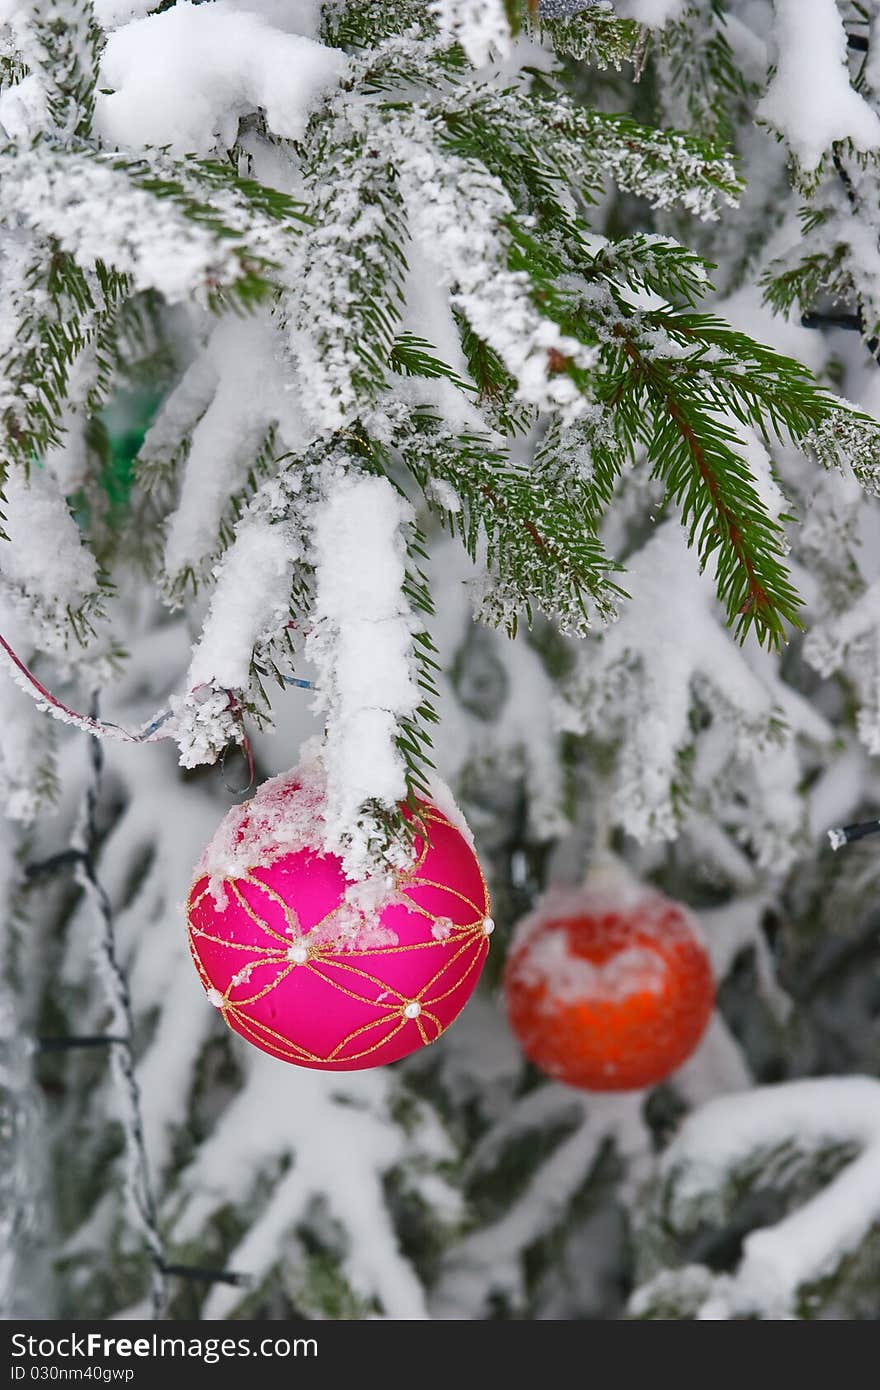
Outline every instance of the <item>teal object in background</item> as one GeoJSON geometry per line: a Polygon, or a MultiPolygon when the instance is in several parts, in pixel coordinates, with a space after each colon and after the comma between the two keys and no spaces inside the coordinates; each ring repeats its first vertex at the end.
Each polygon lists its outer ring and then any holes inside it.
{"type": "Polygon", "coordinates": [[[108,498],[110,524],[118,523],[127,511],[134,475],[133,463],[162,400],[162,392],[152,388],[147,390],[121,392],[97,415],[96,426],[104,436],[100,450],[104,458],[100,476],[100,483],[108,498]]]}
{"type": "MultiPolygon", "coordinates": [[[[106,504],[99,507],[102,525],[112,533],[121,529],[128,512],[135,472],[134,463],[147,432],[164,397],[164,392],[155,386],[119,392],[86,426],[88,445],[95,469],[94,478],[106,498],[106,504]]],[[[84,532],[90,532],[93,520],[94,491],[81,488],[66,497],[75,520],[84,532]]],[[[34,459],[35,466],[42,467],[42,460],[34,459]]]]}

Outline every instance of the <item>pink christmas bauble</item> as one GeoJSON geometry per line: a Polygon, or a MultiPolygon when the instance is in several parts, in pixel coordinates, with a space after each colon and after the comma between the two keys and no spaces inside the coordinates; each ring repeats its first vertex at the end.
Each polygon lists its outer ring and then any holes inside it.
{"type": "Polygon", "coordinates": [[[251,801],[230,811],[202,858],[187,904],[190,950],[206,992],[229,1026],[248,1041],[281,1060],[320,1070],[351,1070],[389,1064],[436,1040],[463,1008],[479,979],[493,928],[487,887],[465,826],[451,807],[452,819],[434,804],[421,803],[427,836],[417,835],[413,862],[390,874],[384,883],[354,882],[345,875],[340,858],[313,847],[319,836],[323,789],[298,771],[265,783],[251,801]]]}

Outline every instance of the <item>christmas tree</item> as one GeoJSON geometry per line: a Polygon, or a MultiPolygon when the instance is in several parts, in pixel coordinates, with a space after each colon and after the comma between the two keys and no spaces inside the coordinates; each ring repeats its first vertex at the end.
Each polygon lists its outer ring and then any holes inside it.
{"type": "MultiPolygon", "coordinates": [[[[826,831],[877,815],[880,429],[879,35],[870,7],[838,0],[181,0],[0,0],[0,436],[2,443],[0,762],[5,910],[0,982],[4,1316],[222,1318],[875,1318],[880,1200],[880,993],[874,901],[880,870],[876,840],[833,851],[826,831]],[[341,948],[389,949],[386,887],[429,850],[436,823],[474,842],[491,896],[471,923],[425,908],[435,947],[480,930],[480,983],[458,1021],[408,1012],[407,1057],[372,1068],[364,1052],[286,1055],[234,1023],[229,989],[215,990],[197,941],[223,929],[195,917],[221,852],[282,823],[263,810],[303,792],[296,839],[351,883],[341,948]]],[[[282,953],[285,979],[308,954],[299,937],[282,953]]]]}

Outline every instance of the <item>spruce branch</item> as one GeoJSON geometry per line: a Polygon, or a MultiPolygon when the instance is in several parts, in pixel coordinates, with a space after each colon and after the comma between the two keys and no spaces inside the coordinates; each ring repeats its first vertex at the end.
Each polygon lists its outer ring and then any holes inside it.
{"type": "Polygon", "coordinates": [[[373,129],[372,139],[396,166],[401,193],[408,207],[411,235],[430,251],[430,257],[452,288],[449,306],[467,320],[472,330],[493,349],[517,384],[517,397],[526,404],[567,414],[580,412],[582,405],[575,375],[590,366],[594,352],[563,332],[554,311],[555,295],[552,285],[542,280],[538,296],[534,271],[523,270],[514,205],[502,182],[476,159],[462,157],[439,145],[435,121],[418,108],[405,112],[395,110],[373,129]],[[571,364],[561,374],[552,367],[551,349],[571,364]]]}
{"type": "Polygon", "coordinates": [[[661,106],[671,123],[716,139],[724,145],[731,145],[737,125],[750,117],[749,102],[757,96],[758,86],[746,76],[728,38],[728,16],[726,0],[692,0],[679,18],[651,35],[649,51],[661,106]]]}
{"type": "Polygon", "coordinates": [[[23,150],[8,146],[0,151],[0,176],[4,192],[4,214],[53,239],[86,270],[102,264],[130,277],[134,288],[159,290],[170,302],[200,293],[211,308],[227,300],[246,308],[274,291],[273,271],[290,254],[290,240],[305,222],[302,206],[287,196],[237,176],[230,168],[208,161],[176,161],[162,154],[139,160],[117,154],[98,154],[86,148],[23,150]],[[95,219],[95,206],[108,209],[107,217],[95,219]]]}
{"type": "Polygon", "coordinates": [[[477,388],[463,379],[449,365],[439,358],[433,345],[411,333],[402,333],[394,339],[388,357],[388,366],[394,371],[404,376],[447,380],[460,390],[466,392],[475,392],[477,388]]]}
{"type": "MultiPolygon", "coordinates": [[[[690,306],[696,305],[711,287],[709,272],[713,267],[700,255],[670,238],[656,234],[637,233],[592,249],[578,260],[572,255],[571,264],[585,279],[647,290],[662,299],[674,304],[678,301],[690,306]]],[[[577,239],[572,236],[569,250],[577,249],[577,239]]]]}
{"type": "MultiPolygon", "coordinates": [[[[772,515],[750,470],[741,428],[794,441],[829,463],[848,455],[868,486],[879,473],[873,424],[817,389],[806,372],[697,309],[709,286],[707,263],[669,238],[643,234],[602,243],[587,218],[609,182],[660,209],[676,207],[709,219],[737,199],[741,183],[730,155],[702,135],[663,130],[576,102],[559,90],[559,75],[526,73],[487,85],[467,67],[480,42],[499,52],[508,31],[576,33],[599,64],[635,55],[645,35],[604,8],[552,19],[530,4],[495,5],[495,39],[467,0],[444,0],[441,18],[413,0],[323,6],[323,35],[352,55],[342,84],[325,95],[298,144],[286,147],[308,207],[235,173],[232,166],[149,151],[142,159],[94,150],[83,123],[30,149],[0,151],[7,218],[30,235],[34,251],[49,245],[60,259],[64,295],[41,295],[39,315],[0,359],[8,368],[7,455],[19,463],[60,440],[66,408],[81,418],[98,407],[123,363],[124,306],[136,296],[199,302],[214,310],[274,302],[257,349],[296,374],[305,423],[317,431],[316,455],[302,449],[295,469],[274,458],[285,412],[249,415],[227,457],[229,486],[208,523],[189,506],[162,584],[165,599],[176,605],[234,550],[245,523],[273,488],[286,497],[287,525],[324,469],[347,458],[394,481],[404,469],[420,488],[427,506],[489,571],[481,611],[510,630],[539,610],[576,634],[613,613],[620,590],[598,534],[622,469],[645,451],[680,513],[703,565],[711,560],[729,620],[740,637],[751,627],[772,643],[797,619],[798,601],[785,570],[784,519],[772,515]],[[404,316],[410,239],[436,271],[439,290],[458,330],[466,368],[451,365],[431,342],[432,327],[404,316]],[[504,436],[528,435],[529,463],[513,463],[504,436]],[[45,382],[20,407],[13,395],[30,374],[45,382]],[[65,305],[73,306],[70,341],[61,341],[65,305]],[[103,221],[91,215],[97,202],[111,210],[103,221]]],[[[173,506],[177,470],[213,401],[229,388],[208,366],[204,377],[173,393],[144,449],[126,535],[159,528],[173,506]]],[[[431,715],[429,665],[421,673],[427,702],[399,732],[411,795],[419,786],[431,715]]],[[[282,635],[259,635],[234,683],[241,706],[261,717],[260,680],[282,635]]],[[[404,596],[414,613],[427,612],[419,536],[412,533],[404,596]]],[[[738,95],[719,26],[708,65],[723,70],[726,101],[738,95]]],[[[290,603],[290,622],[307,613],[315,591],[305,564],[290,603]]],[[[89,82],[63,78],[85,113],[89,82]]],[[[257,142],[273,139],[262,119],[247,128],[257,142]]],[[[155,568],[156,547],[137,543],[155,568]]],[[[200,747],[194,706],[192,749],[200,747]]]]}
{"type": "Polygon", "coordinates": [[[343,3],[324,4],[322,8],[321,37],[326,44],[348,50],[379,49],[389,39],[410,34],[417,35],[421,38],[432,29],[424,0],[344,0],[343,3]]]}
{"type": "Polygon", "coordinates": [[[564,93],[477,88],[441,97],[426,108],[449,144],[461,156],[482,159],[490,168],[507,167],[510,171],[512,197],[525,167],[531,169],[533,180],[539,172],[551,194],[563,174],[585,204],[593,202],[607,177],[621,189],[646,198],[655,209],[678,205],[698,216],[713,220],[721,205],[736,205],[742,186],[730,155],[718,146],[697,136],[645,127],[626,115],[611,114],[576,103],[564,93]]]}
{"type": "Polygon", "coordinates": [[[502,433],[510,435],[524,434],[535,424],[536,410],[517,400],[517,382],[504,365],[499,355],[471,326],[462,313],[453,311],[453,317],[460,335],[462,350],[478,394],[479,404],[489,424],[502,433]]]}
{"type": "Polygon", "coordinates": [[[25,470],[49,447],[60,443],[63,413],[70,406],[73,393],[71,375],[75,363],[90,349],[95,355],[86,393],[90,406],[110,387],[105,334],[128,288],[125,279],[98,261],[92,271],[85,271],[53,240],[36,240],[29,244],[12,243],[0,250],[0,265],[8,298],[8,319],[0,330],[0,457],[7,463],[15,459],[25,470]]]}
{"type": "Polygon", "coordinates": [[[788,313],[797,305],[804,320],[815,316],[817,304],[824,300],[837,304],[854,302],[857,326],[871,355],[876,357],[880,338],[880,300],[876,288],[876,264],[866,259],[859,225],[870,219],[870,202],[876,195],[876,172],[872,178],[868,165],[857,172],[859,192],[854,176],[844,163],[840,152],[834,152],[833,159],[840,187],[844,190],[849,217],[842,216],[829,190],[799,210],[804,238],[816,233],[823,244],[821,250],[800,249],[770,264],[762,276],[765,300],[778,312],[788,313]]]}
{"type": "Polygon", "coordinates": [[[95,19],[92,0],[27,0],[17,18],[16,32],[21,62],[42,87],[50,125],[50,138],[63,145],[78,140],[86,140],[91,136],[99,62],[103,43],[103,34],[95,19]]]}
{"type": "Polygon", "coordinates": [[[400,315],[408,231],[404,203],[395,180],[393,160],[371,141],[370,131],[356,131],[344,115],[316,129],[306,163],[306,186],[314,229],[303,246],[296,307],[287,327],[314,418],[322,428],[337,429],[345,425],[360,405],[373,398],[384,387],[400,315]],[[326,178],[331,167],[336,176],[326,178]]]}
{"type": "Polygon", "coordinates": [[[388,402],[372,430],[370,448],[381,455],[387,448],[376,441],[384,438],[418,484],[431,510],[446,527],[458,535],[475,561],[485,544],[485,561],[490,577],[479,606],[485,620],[515,632],[519,614],[531,622],[537,609],[568,631],[583,632],[592,624],[591,605],[605,621],[615,614],[614,601],[622,592],[610,577],[618,567],[608,559],[596,534],[597,500],[589,479],[574,472],[565,475],[549,461],[541,468],[518,467],[488,436],[452,432],[430,408],[412,408],[388,402]]]}
{"type": "Polygon", "coordinates": [[[427,626],[412,633],[412,653],[422,697],[413,714],[400,717],[396,745],[404,763],[407,788],[406,807],[411,816],[418,816],[418,797],[427,798],[431,795],[426,769],[435,769],[429,755],[432,745],[429,727],[439,722],[435,702],[438,696],[434,673],[440,670],[436,648],[427,625],[435,613],[429,580],[422,566],[429,561],[425,536],[417,525],[411,524],[406,537],[407,549],[410,563],[405,574],[403,592],[414,613],[423,616],[427,626]]]}
{"type": "Polygon", "coordinates": [[[584,5],[576,14],[566,13],[572,6],[555,4],[550,0],[539,5],[529,0],[521,0],[518,6],[520,20],[526,33],[549,36],[556,53],[584,63],[593,64],[601,69],[612,67],[619,70],[624,62],[633,60],[645,32],[634,20],[617,17],[610,9],[584,5]]]}
{"type": "Polygon", "coordinates": [[[644,356],[618,325],[623,351],[633,370],[627,382],[618,386],[608,402],[621,409],[626,392],[633,392],[640,402],[643,391],[651,408],[650,421],[640,430],[656,474],[665,481],[670,496],[677,504],[703,566],[717,553],[716,582],[731,626],[740,639],[753,624],[762,640],[776,646],[783,637],[785,620],[797,626],[798,599],[781,560],[785,552],[784,531],[767,513],[756,492],[736,434],[700,407],[674,377],[644,356]]]}
{"type": "Polygon", "coordinates": [[[804,366],[758,344],[711,316],[665,310],[648,310],[635,317],[629,309],[610,332],[619,345],[606,354],[607,380],[599,396],[624,417],[621,423],[626,436],[643,440],[657,472],[680,507],[703,564],[717,551],[716,581],[730,621],[740,638],[753,624],[762,640],[777,644],[787,622],[797,624],[798,600],[785,571],[784,517],[775,521],[759,498],[736,431],[724,423],[725,414],[766,438],[790,439],[826,463],[848,461],[864,483],[876,486],[880,425],[817,386],[804,366]],[[642,405],[649,405],[649,417],[642,415],[642,405]]]}
{"type": "Polygon", "coordinates": [[[769,266],[762,276],[765,301],[778,313],[787,314],[797,307],[802,316],[810,313],[821,298],[826,297],[835,304],[848,302],[855,296],[855,289],[849,264],[848,247],[840,241],[831,251],[807,251],[799,257],[796,264],[783,270],[779,263],[769,266]]]}

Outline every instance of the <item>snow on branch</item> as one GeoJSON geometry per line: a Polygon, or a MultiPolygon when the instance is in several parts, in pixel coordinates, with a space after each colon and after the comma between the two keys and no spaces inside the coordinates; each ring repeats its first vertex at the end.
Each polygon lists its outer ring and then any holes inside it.
{"type": "Polygon", "coordinates": [[[805,450],[814,454],[818,461],[828,468],[850,469],[862,487],[875,496],[880,496],[880,425],[877,420],[860,412],[846,400],[840,398],[835,402],[828,401],[829,408],[824,416],[802,440],[805,450]]]}
{"type": "MultiPolygon", "coordinates": [[[[41,1263],[36,1248],[44,1231],[47,1202],[45,1183],[48,1170],[46,1140],[38,1090],[34,1078],[34,1059],[25,1034],[25,1022],[16,993],[5,981],[0,988],[0,1093],[3,1099],[4,1124],[0,1128],[0,1276],[0,1318],[28,1317],[27,1305],[33,1268],[41,1263]]],[[[4,845],[0,867],[4,893],[10,900],[16,888],[11,847],[4,845]]],[[[5,726],[0,720],[0,741],[5,726]]],[[[4,943],[4,957],[10,949],[4,943]]]]}
{"type": "Polygon", "coordinates": [[[436,20],[442,34],[447,35],[462,47],[469,61],[476,67],[482,67],[492,59],[506,57],[509,51],[511,36],[504,0],[432,0],[428,8],[436,20]]]}
{"type": "MultiPolygon", "coordinates": [[[[109,777],[125,798],[121,810],[109,826],[96,863],[105,894],[113,910],[118,951],[125,963],[142,1054],[138,1064],[144,1136],[158,1193],[172,1160],[176,1134],[186,1126],[192,1071],[211,1034],[213,1018],[199,1007],[198,983],[192,979],[185,934],[181,930],[178,903],[185,899],[196,859],[216,827],[220,807],[211,787],[196,788],[173,775],[174,761],[144,757],[141,748],[109,742],[104,747],[109,777]]],[[[133,688],[145,688],[159,676],[163,683],[171,681],[173,669],[186,655],[186,634],[182,626],[164,630],[171,640],[158,660],[154,634],[133,634],[132,657],[133,688]]],[[[86,919],[90,905],[82,900],[64,949],[64,978],[88,981],[94,989],[95,962],[86,919]]],[[[98,1031],[103,1021],[103,1002],[98,996],[84,1014],[81,1023],[98,1031]]],[[[113,1078],[106,1076],[102,1085],[110,1091],[113,1078]]]]}
{"type": "MultiPolygon", "coordinates": [[[[26,88],[4,104],[10,112],[17,108],[21,119],[44,112],[53,140],[65,143],[75,138],[87,139],[91,133],[99,59],[103,38],[95,19],[91,0],[25,0],[10,7],[8,21],[18,54],[29,72],[20,85],[26,88]]],[[[42,129],[32,128],[31,136],[47,134],[45,124],[42,129]]],[[[0,19],[5,18],[4,7],[0,5],[0,19]]],[[[6,113],[0,110],[0,123],[6,113]]]]}
{"type": "MultiPolygon", "coordinates": [[[[786,1188],[805,1168],[834,1152],[850,1157],[823,1188],[774,1225],[754,1230],[745,1239],[739,1268],[731,1275],[706,1276],[698,1317],[712,1319],[755,1316],[782,1318],[797,1316],[799,1297],[813,1284],[834,1275],[842,1260],[857,1249],[880,1218],[880,1081],[856,1075],[789,1082],[712,1100],[687,1119],[662,1159],[659,1199],[667,1228],[684,1237],[704,1222],[717,1223],[730,1216],[745,1191],[786,1188]]],[[[634,1296],[632,1312],[647,1313],[656,1294],[665,1292],[648,1282],[634,1296]]],[[[669,1285],[668,1274],[657,1281],[669,1285]]]]}
{"type": "Polygon", "coordinates": [[[412,235],[419,241],[426,257],[436,265],[451,291],[450,300],[480,337],[493,348],[518,384],[519,399],[570,419],[582,414],[587,404],[583,390],[568,373],[554,370],[554,362],[563,360],[575,371],[586,372],[596,361],[596,351],[564,332],[552,318],[540,311],[532,296],[529,275],[523,270],[510,268],[514,241],[510,227],[516,209],[502,182],[480,164],[438,147],[435,125],[425,114],[415,110],[387,122],[375,133],[396,165],[409,209],[412,235]]]}
{"type": "Polygon", "coordinates": [[[868,152],[880,150],[880,117],[850,83],[847,61],[847,38],[837,0],[774,0],[776,23],[776,70],[765,95],[755,113],[782,134],[803,173],[809,175],[816,171],[824,155],[837,142],[849,142],[857,151],[868,152]]]}
{"type": "MultiPolygon", "coordinates": [[[[854,325],[869,345],[880,330],[880,246],[872,228],[877,199],[877,168],[857,158],[839,158],[855,200],[853,204],[841,199],[840,181],[836,175],[820,185],[811,201],[812,228],[810,237],[805,239],[798,228],[793,228],[793,239],[783,252],[771,261],[763,277],[766,299],[778,312],[789,314],[795,308],[803,315],[812,314],[820,303],[829,302],[842,306],[842,316],[855,307],[854,325]]],[[[850,460],[858,476],[876,491],[878,487],[878,470],[876,460],[866,468],[860,466],[860,450],[851,451],[850,460]]],[[[817,443],[827,445],[832,462],[836,462],[835,434],[847,425],[845,417],[835,429],[817,443]]]]}
{"type": "Polygon", "coordinates": [[[193,428],[181,477],[178,503],[168,518],[164,560],[167,580],[176,595],[187,575],[201,576],[205,561],[217,552],[221,537],[221,523],[228,518],[230,500],[242,494],[265,447],[270,443],[272,428],[286,402],[285,382],[277,357],[277,342],[270,320],[260,312],[244,319],[232,313],[222,317],[214,328],[204,353],[204,364],[186,377],[162,421],[156,421],[156,434],[145,439],[142,451],[145,458],[168,456],[163,440],[176,422],[186,425],[188,415],[202,404],[213,376],[216,384],[209,403],[193,428]]]}
{"type": "Polygon", "coordinates": [[[719,621],[710,576],[700,576],[681,530],[672,522],[662,525],[631,561],[625,580],[631,596],[618,622],[582,655],[559,715],[565,729],[620,740],[611,803],[612,816],[629,834],[643,841],[675,838],[697,785],[702,795],[712,797],[736,775],[766,779],[760,787],[754,787],[739,835],[754,843],[760,863],[777,866],[790,862],[803,827],[797,761],[788,755],[793,731],[820,741],[829,735],[823,721],[773,677],[762,677],[726,635],[719,621]],[[695,699],[712,718],[707,730],[696,736],[690,719],[695,699]],[[718,738],[719,726],[734,732],[734,758],[728,740],[718,738]],[[687,753],[702,748],[695,761],[687,753]]]}
{"type": "Polygon", "coordinates": [[[137,468],[142,481],[147,475],[150,482],[162,478],[173,466],[196,426],[210,405],[216,393],[219,381],[217,365],[210,350],[199,353],[184,372],[180,380],[167,394],[145,434],[137,456],[137,468]]]}
{"type": "Polygon", "coordinates": [[[326,498],[316,505],[313,526],[315,601],[305,652],[316,668],[316,707],[326,713],[326,849],[340,853],[350,877],[361,877],[369,870],[371,851],[386,838],[372,806],[392,811],[409,792],[406,763],[398,745],[401,721],[414,718],[421,702],[412,643],[417,626],[405,593],[406,551],[403,528],[413,524],[412,508],[386,478],[336,472],[325,479],[326,498]]]}
{"type": "Polygon", "coordinates": [[[250,508],[236,528],[235,537],[214,570],[216,584],[185,682],[186,695],[172,700],[175,715],[174,736],[179,744],[181,765],[194,766],[216,759],[231,741],[242,743],[241,703],[251,701],[255,663],[284,629],[289,621],[293,566],[304,552],[294,523],[271,520],[250,508]]]}
{"type": "Polygon", "coordinates": [[[659,28],[679,18],[687,6],[689,0],[617,0],[615,8],[621,15],[631,18],[648,27],[659,28]]]}
{"type": "MultiPolygon", "coordinates": [[[[568,470],[559,435],[553,435],[553,465],[519,468],[488,434],[451,432],[430,410],[415,410],[388,402],[383,416],[367,417],[380,435],[388,434],[401,458],[422,488],[428,504],[460,538],[474,562],[479,558],[483,574],[476,612],[482,620],[515,632],[519,614],[529,619],[537,607],[563,631],[582,634],[591,626],[594,611],[605,622],[616,616],[615,599],[620,593],[612,579],[615,565],[608,559],[598,538],[589,479],[574,468],[568,470]],[[454,501],[448,510],[450,488],[454,501]]],[[[598,434],[600,426],[584,414],[582,441],[598,434]]]]}
{"type": "MultiPolygon", "coordinates": [[[[539,155],[552,167],[563,167],[586,200],[593,201],[609,177],[622,189],[645,198],[656,208],[681,206],[705,220],[716,220],[723,206],[736,206],[742,187],[735,163],[725,150],[698,136],[650,128],[624,115],[608,113],[577,104],[564,94],[545,95],[476,87],[432,103],[432,111],[448,120],[451,128],[459,133],[466,113],[474,113],[487,123],[486,133],[490,139],[503,138],[532,160],[539,155]]],[[[482,135],[476,126],[468,133],[478,146],[482,135]]]]}
{"type": "MultiPolygon", "coordinates": [[[[51,800],[57,789],[50,759],[51,747],[47,734],[45,715],[6,673],[0,676],[0,790],[6,817],[24,824],[32,824],[39,813],[51,800]]],[[[6,631],[14,631],[14,619],[10,621],[5,605],[0,601],[0,615],[6,631]]]]}
{"type": "Polygon", "coordinates": [[[400,313],[407,232],[406,217],[388,153],[374,147],[371,130],[358,130],[344,115],[332,123],[326,122],[316,136],[317,148],[308,168],[305,188],[314,227],[302,242],[296,306],[289,316],[289,331],[306,407],[319,429],[337,429],[349,422],[385,382],[389,358],[400,313]],[[336,177],[327,179],[328,163],[333,165],[336,177]]]}
{"type": "Polygon", "coordinates": [[[0,592],[29,632],[30,640],[43,649],[59,654],[65,650],[69,636],[69,615],[92,601],[98,586],[97,565],[92,551],[83,544],[81,533],[56,482],[45,470],[30,469],[28,473],[13,464],[5,481],[4,539],[0,540],[0,592]]]}
{"type": "Polygon", "coordinates": [[[5,218],[16,217],[54,239],[83,267],[110,266],[130,277],[135,289],[157,289],[170,303],[198,296],[208,301],[222,290],[253,298],[273,265],[289,256],[291,233],[299,230],[300,209],[290,198],[236,179],[228,169],[194,162],[178,164],[164,156],[152,156],[149,162],[118,155],[42,149],[0,151],[0,179],[3,185],[5,218]]]}
{"type": "Polygon", "coordinates": [[[300,140],[310,113],[324,91],[344,74],[347,63],[345,55],[308,37],[276,27],[259,13],[229,9],[225,6],[178,3],[168,9],[124,25],[109,36],[101,65],[101,94],[97,102],[96,127],[106,143],[137,151],[146,146],[167,147],[176,155],[205,154],[234,146],[241,116],[262,108],[269,128],[282,139],[300,140]]]}
{"type": "Polygon", "coordinates": [[[860,705],[855,719],[859,738],[871,754],[880,754],[880,694],[877,687],[877,673],[880,649],[880,581],[875,580],[843,611],[834,611],[821,621],[814,624],[807,636],[804,646],[804,658],[821,675],[826,678],[842,670],[855,687],[860,705]]]}
{"type": "Polygon", "coordinates": [[[195,649],[187,681],[188,688],[213,685],[232,690],[242,690],[248,687],[254,651],[267,638],[275,635],[288,618],[291,581],[291,564],[300,554],[299,543],[290,526],[248,516],[236,527],[236,536],[215,571],[216,585],[198,644],[195,649]]]}
{"type": "Polygon", "coordinates": [[[552,1084],[525,1096],[482,1142],[479,1153],[497,1152],[526,1132],[538,1130],[550,1118],[576,1116],[576,1123],[543,1163],[509,1209],[497,1221],[468,1235],[451,1253],[433,1297],[432,1315],[447,1318],[472,1317],[482,1312],[488,1299],[502,1298],[516,1309],[525,1303],[523,1262],[524,1252],[567,1220],[569,1205],[590,1174],[604,1143],[613,1142],[621,1159],[639,1159],[646,1152],[649,1140],[641,1113],[642,1095],[590,1096],[588,1102],[570,1089],[552,1084]]]}
{"type": "MultiPolygon", "coordinates": [[[[354,1080],[288,1068],[281,1074],[271,1060],[251,1049],[243,1087],[226,1109],[179,1182],[182,1199],[172,1238],[184,1246],[212,1224],[213,1215],[230,1202],[247,1204],[248,1226],[227,1261],[259,1282],[280,1264],[300,1292],[294,1303],[301,1308],[320,1308],[319,1297],[309,1286],[307,1245],[296,1236],[317,1221],[344,1282],[364,1310],[378,1301],[385,1317],[418,1320],[427,1316],[422,1288],[413,1268],[401,1253],[383,1189],[383,1177],[390,1169],[414,1162],[434,1167],[450,1154],[450,1145],[425,1109],[408,1138],[405,1128],[392,1122],[389,1111],[392,1096],[388,1071],[359,1074],[354,1080]]],[[[211,1293],[201,1316],[213,1319],[231,1316],[243,1296],[233,1288],[219,1286],[211,1293]]],[[[453,1211],[454,1195],[436,1173],[430,1197],[453,1211]]]]}
{"type": "Polygon", "coordinates": [[[619,70],[623,61],[632,57],[642,33],[637,22],[621,16],[600,0],[539,0],[536,11],[531,5],[523,11],[523,21],[526,31],[549,37],[557,55],[566,54],[581,62],[594,63],[602,69],[612,65],[619,70]]]}
{"type": "Polygon", "coordinates": [[[5,454],[29,468],[35,452],[43,455],[61,443],[67,415],[87,400],[91,407],[107,384],[107,352],[96,351],[104,326],[113,320],[124,285],[119,276],[82,270],[46,239],[17,228],[13,235],[0,235],[0,279],[4,292],[4,309],[0,319],[0,416],[5,454]]]}

